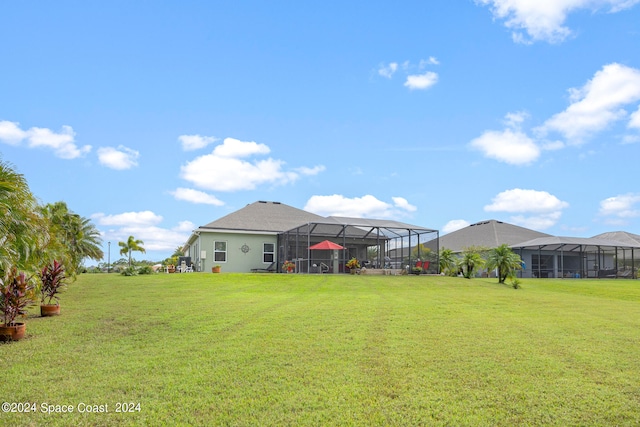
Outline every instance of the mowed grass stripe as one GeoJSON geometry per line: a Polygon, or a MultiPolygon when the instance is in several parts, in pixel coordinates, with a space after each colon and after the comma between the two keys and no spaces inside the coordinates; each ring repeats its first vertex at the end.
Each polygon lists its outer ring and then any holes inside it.
{"type": "Polygon", "coordinates": [[[63,315],[52,319],[30,318],[26,341],[0,346],[0,361],[5,367],[4,400],[46,402],[51,404],[112,403],[123,401],[142,402],[140,414],[0,414],[0,424],[19,425],[339,425],[631,425],[640,424],[640,294],[637,280],[525,280],[520,291],[498,284],[492,279],[464,279],[441,277],[245,274],[195,274],[146,276],[82,275],[62,297],[63,315]]]}

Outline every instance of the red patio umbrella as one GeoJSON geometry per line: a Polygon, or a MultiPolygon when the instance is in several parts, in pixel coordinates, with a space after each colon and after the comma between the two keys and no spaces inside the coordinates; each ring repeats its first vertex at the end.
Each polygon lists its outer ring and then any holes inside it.
{"type": "Polygon", "coordinates": [[[308,248],[311,250],[340,250],[345,249],[344,247],[328,240],[326,240],[314,245],[313,245],[308,248]]]}

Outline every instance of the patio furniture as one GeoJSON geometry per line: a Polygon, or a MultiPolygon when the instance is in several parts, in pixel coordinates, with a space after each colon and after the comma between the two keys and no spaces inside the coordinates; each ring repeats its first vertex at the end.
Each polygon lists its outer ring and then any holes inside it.
{"type": "Polygon", "coordinates": [[[255,268],[251,269],[251,272],[257,273],[260,272],[265,272],[272,273],[276,271],[276,262],[272,262],[267,268],[255,268]]]}

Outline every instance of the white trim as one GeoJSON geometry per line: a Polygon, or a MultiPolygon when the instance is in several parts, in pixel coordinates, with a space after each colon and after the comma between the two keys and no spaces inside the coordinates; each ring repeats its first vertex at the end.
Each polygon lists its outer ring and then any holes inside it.
{"type": "Polygon", "coordinates": [[[213,233],[226,234],[235,234],[266,235],[277,235],[281,232],[258,231],[254,230],[240,230],[218,229],[198,229],[199,232],[213,233]]]}
{"type": "Polygon", "coordinates": [[[214,265],[220,263],[227,263],[228,261],[228,252],[229,254],[228,247],[228,241],[226,240],[214,240],[213,245],[213,261],[214,265]],[[216,250],[216,243],[218,243],[219,242],[224,242],[225,244],[225,250],[223,251],[216,250]],[[223,261],[216,260],[216,254],[219,253],[224,253],[225,255],[225,260],[223,261]]]}
{"type": "Polygon", "coordinates": [[[262,250],[262,260],[263,264],[271,264],[271,263],[276,261],[276,252],[277,244],[273,242],[263,242],[262,245],[263,245],[262,250]],[[266,254],[271,254],[273,258],[273,261],[269,262],[268,262],[264,260],[266,254]],[[266,244],[274,246],[273,247],[273,251],[271,252],[266,252],[265,249],[265,245],[268,245],[266,244]]]}

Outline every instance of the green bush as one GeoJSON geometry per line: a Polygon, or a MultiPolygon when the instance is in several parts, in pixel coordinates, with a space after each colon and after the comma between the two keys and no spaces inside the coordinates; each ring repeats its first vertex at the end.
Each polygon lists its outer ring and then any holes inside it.
{"type": "Polygon", "coordinates": [[[138,272],[135,267],[131,266],[126,268],[121,271],[121,275],[126,276],[134,276],[138,275],[138,272]]]}
{"type": "Polygon", "coordinates": [[[148,265],[144,265],[139,269],[137,273],[141,275],[146,275],[153,274],[155,273],[152,267],[148,265]]]}

